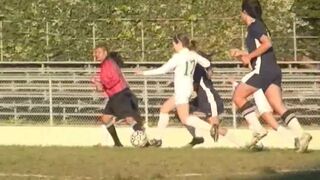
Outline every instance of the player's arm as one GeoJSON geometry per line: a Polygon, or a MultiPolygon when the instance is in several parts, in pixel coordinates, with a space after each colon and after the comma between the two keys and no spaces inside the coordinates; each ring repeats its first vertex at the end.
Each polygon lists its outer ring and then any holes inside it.
{"type": "Polygon", "coordinates": [[[248,54],[249,58],[251,58],[252,59],[260,56],[264,53],[269,49],[273,46],[272,45],[271,41],[268,36],[264,35],[262,35],[259,40],[261,45],[256,49],[252,52],[248,54]]]}
{"type": "Polygon", "coordinates": [[[198,64],[199,63],[202,67],[207,68],[210,66],[210,61],[202,56],[196,53],[194,53],[195,58],[198,64]]]}
{"type": "Polygon", "coordinates": [[[164,74],[170,71],[176,67],[178,59],[177,56],[174,55],[169,61],[160,67],[155,69],[146,71],[142,71],[142,72],[136,74],[147,75],[157,75],[164,74]]]}
{"type": "Polygon", "coordinates": [[[244,50],[239,50],[241,49],[233,48],[235,49],[231,49],[230,48],[229,53],[231,57],[236,59],[237,60],[241,60],[241,57],[245,55],[248,55],[248,52],[244,50]]]}

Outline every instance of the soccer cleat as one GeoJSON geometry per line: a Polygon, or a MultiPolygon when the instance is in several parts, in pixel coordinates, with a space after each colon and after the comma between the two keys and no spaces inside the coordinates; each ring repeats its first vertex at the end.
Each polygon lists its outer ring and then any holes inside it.
{"type": "Polygon", "coordinates": [[[267,130],[264,130],[264,132],[260,132],[260,133],[255,132],[253,135],[253,137],[250,143],[245,146],[249,149],[250,149],[255,146],[258,142],[266,136],[267,136],[268,132],[267,130]]]}
{"type": "Polygon", "coordinates": [[[214,124],[214,126],[213,124],[210,130],[210,134],[214,141],[215,142],[217,142],[219,137],[219,125],[218,124],[214,124]]]}
{"type": "Polygon", "coordinates": [[[198,144],[200,144],[204,142],[204,138],[202,137],[194,137],[191,142],[184,146],[185,147],[192,147],[198,144]]]}
{"type": "Polygon", "coordinates": [[[149,141],[149,146],[152,147],[161,147],[162,145],[162,140],[152,139],[150,140],[149,141]]]}
{"type": "Polygon", "coordinates": [[[114,147],[119,148],[123,147],[123,145],[121,144],[114,144],[114,147]]]}
{"type": "Polygon", "coordinates": [[[264,150],[264,146],[261,142],[260,144],[258,143],[254,145],[249,148],[250,151],[255,152],[263,151],[264,150]]]}
{"type": "Polygon", "coordinates": [[[302,153],[303,153],[307,151],[308,147],[309,144],[312,139],[312,136],[308,133],[303,133],[303,134],[299,139],[300,145],[297,151],[295,152],[302,153]]]}

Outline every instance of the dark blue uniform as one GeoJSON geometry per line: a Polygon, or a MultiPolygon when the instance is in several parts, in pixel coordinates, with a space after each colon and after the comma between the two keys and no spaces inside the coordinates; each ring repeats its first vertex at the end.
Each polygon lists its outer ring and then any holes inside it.
{"type": "Polygon", "coordinates": [[[217,91],[213,88],[213,83],[208,75],[206,70],[201,66],[200,65],[196,65],[196,66],[193,78],[194,82],[195,91],[197,92],[197,97],[191,101],[191,111],[197,111],[205,113],[207,117],[214,116],[216,116],[220,114],[224,111],[223,101],[217,91]]]}
{"type": "MultiPolygon", "coordinates": [[[[259,89],[261,88],[264,92],[272,83],[280,87],[281,87],[281,81],[282,79],[281,70],[277,63],[274,51],[272,47],[267,50],[264,54],[251,60],[252,71],[248,74],[242,78],[242,83],[243,82],[256,88],[259,89]]],[[[259,48],[260,44],[260,38],[264,35],[268,36],[265,25],[259,20],[254,20],[256,21],[249,25],[248,30],[248,34],[246,40],[246,45],[249,53],[253,52],[255,49],[259,48]]]]}

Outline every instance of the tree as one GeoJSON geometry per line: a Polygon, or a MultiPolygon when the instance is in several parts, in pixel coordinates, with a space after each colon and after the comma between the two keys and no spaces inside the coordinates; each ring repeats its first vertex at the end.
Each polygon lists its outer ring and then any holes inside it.
{"type": "Polygon", "coordinates": [[[295,0],[295,1],[292,7],[292,11],[296,14],[297,20],[297,34],[300,36],[312,36],[315,38],[305,39],[299,39],[298,43],[299,49],[303,49],[303,50],[300,55],[304,55],[316,60],[320,60],[319,50],[320,48],[320,1],[318,0],[295,0]]]}

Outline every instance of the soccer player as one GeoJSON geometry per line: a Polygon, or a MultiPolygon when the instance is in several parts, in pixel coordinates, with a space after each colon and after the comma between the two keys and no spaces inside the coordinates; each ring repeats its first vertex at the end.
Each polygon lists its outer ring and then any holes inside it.
{"type": "MultiPolygon", "coordinates": [[[[211,67],[206,69],[197,64],[193,77],[194,81],[194,89],[197,95],[190,103],[190,108],[194,115],[198,114],[204,116],[204,120],[208,121],[212,127],[212,134],[215,141],[217,141],[219,135],[223,136],[237,146],[238,148],[243,147],[244,144],[239,140],[230,132],[225,128],[219,126],[220,122],[219,115],[224,112],[224,108],[223,101],[217,91],[214,88],[212,80],[211,82],[212,71],[211,67]]],[[[189,132],[193,138],[187,146],[191,146],[192,147],[196,145],[204,142],[204,138],[197,134],[195,128],[188,126],[186,126],[189,132]]],[[[203,56],[209,59],[205,54],[198,52],[203,56]]]]}
{"type": "Polygon", "coordinates": [[[168,62],[163,65],[159,68],[153,70],[145,71],[136,71],[136,75],[155,75],[164,74],[174,69],[174,95],[165,101],[160,110],[158,125],[158,134],[156,138],[152,141],[150,141],[150,144],[156,146],[161,146],[162,143],[161,138],[162,140],[163,131],[168,124],[169,120],[169,115],[168,113],[176,108],[179,117],[181,121],[184,125],[188,125],[196,128],[205,130],[209,132],[211,129],[211,125],[195,116],[189,115],[189,99],[193,91],[193,76],[195,67],[197,63],[206,68],[210,66],[210,62],[205,58],[201,56],[195,52],[188,49],[190,45],[190,41],[188,37],[182,34],[178,34],[173,37],[172,45],[175,51],[176,52],[168,62]]]}
{"type": "Polygon", "coordinates": [[[125,119],[126,122],[131,125],[134,131],[143,130],[143,124],[138,108],[138,101],[136,97],[130,89],[117,63],[116,64],[117,59],[113,57],[113,59],[108,56],[108,50],[105,45],[101,44],[96,47],[94,53],[96,60],[101,61],[100,70],[100,79],[101,87],[107,95],[109,99],[103,111],[103,115],[101,118],[102,123],[106,126],[115,143],[115,146],[122,146],[118,138],[114,125],[115,121],[115,117],[118,119],[125,119]]]}
{"type": "MultiPolygon", "coordinates": [[[[106,92],[104,90],[103,92],[103,87],[100,80],[100,68],[99,68],[96,73],[91,79],[91,81],[95,87],[98,92],[102,92],[102,96],[103,96],[105,100],[104,101],[106,105],[108,102],[109,98],[106,92]]],[[[102,127],[108,131],[112,138],[114,142],[114,146],[117,147],[123,147],[123,146],[117,134],[117,132],[114,125],[113,124],[108,127],[104,124],[102,124],[102,127]]],[[[108,54],[108,58],[109,58],[116,62],[117,65],[121,68],[123,65],[123,63],[121,55],[117,52],[111,52],[108,54]]],[[[100,118],[105,119],[107,115],[103,114],[102,115],[100,118]]],[[[95,57],[95,54],[94,55],[95,57]]]]}
{"type": "Polygon", "coordinates": [[[262,19],[262,10],[258,0],[243,0],[242,7],[241,17],[244,23],[247,25],[248,33],[246,40],[246,45],[249,52],[239,51],[233,51],[233,57],[239,57],[243,64],[248,65],[252,67],[252,71],[242,78],[241,82],[234,91],[233,101],[238,108],[238,110],[247,120],[250,126],[252,126],[256,133],[256,141],[251,142],[253,143],[257,142],[267,134],[266,130],[262,127],[257,118],[254,111],[254,105],[247,100],[248,95],[249,96],[259,89],[262,89],[266,96],[271,106],[281,117],[284,122],[296,135],[300,137],[300,144],[298,152],[305,152],[312,138],[310,134],[304,132],[299,123],[294,113],[286,108],[282,100],[281,85],[282,77],[281,70],[276,61],[275,55],[269,35],[268,30],[262,19]]]}

